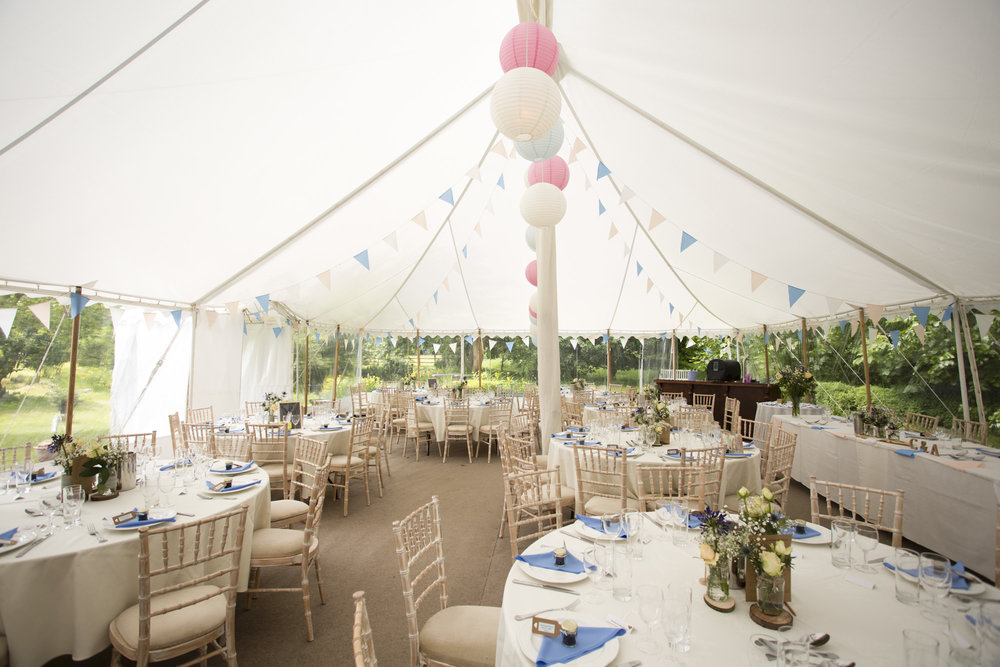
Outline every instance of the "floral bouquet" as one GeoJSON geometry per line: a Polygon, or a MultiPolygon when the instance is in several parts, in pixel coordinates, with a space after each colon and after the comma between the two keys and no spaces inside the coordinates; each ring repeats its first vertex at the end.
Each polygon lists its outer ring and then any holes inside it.
{"type": "Polygon", "coordinates": [[[280,402],[284,400],[287,396],[287,392],[282,392],[280,396],[276,393],[267,392],[261,405],[265,412],[267,412],[269,420],[270,421],[276,411],[278,410],[280,402]]]}
{"type": "Polygon", "coordinates": [[[785,516],[774,511],[772,504],[774,495],[767,487],[763,488],[760,495],[751,495],[745,486],[737,492],[741,500],[739,519],[742,525],[738,530],[738,555],[745,556],[748,568],[747,590],[749,595],[751,591],[750,571],[754,574],[756,598],[763,611],[772,615],[780,613],[785,594],[784,587],[786,568],[790,570],[792,566],[792,549],[789,540],[779,536],[783,528],[789,523],[785,516]],[[782,579],[780,584],[776,582],[777,577],[782,579]]]}
{"type": "Polygon", "coordinates": [[[712,600],[723,601],[729,597],[729,560],[739,555],[740,543],[738,538],[737,525],[729,519],[724,511],[715,511],[706,505],[705,510],[693,513],[701,522],[701,526],[699,554],[708,568],[708,576],[706,577],[707,593],[712,600]]]}
{"type": "Polygon", "coordinates": [[[92,444],[86,447],[83,455],[88,457],[79,476],[87,478],[97,477],[97,486],[96,491],[101,494],[117,491],[116,484],[109,488],[108,483],[112,474],[117,475],[120,464],[125,460],[128,452],[125,446],[117,443],[110,442],[102,444],[92,444]]]}
{"type": "Polygon", "coordinates": [[[85,448],[83,444],[74,440],[71,435],[61,434],[52,434],[51,441],[47,448],[49,453],[54,454],[53,459],[63,470],[65,475],[72,475],[73,460],[78,457],[85,454],[85,448]]]}
{"type": "Polygon", "coordinates": [[[585,381],[580,378],[574,378],[571,384],[572,390],[577,391],[583,391],[585,388],[585,381]]]}
{"type": "Polygon", "coordinates": [[[800,404],[802,397],[812,392],[817,388],[818,384],[814,376],[803,367],[800,366],[794,369],[787,368],[778,373],[777,385],[785,396],[790,399],[793,405],[793,416],[798,416],[800,404]]]}

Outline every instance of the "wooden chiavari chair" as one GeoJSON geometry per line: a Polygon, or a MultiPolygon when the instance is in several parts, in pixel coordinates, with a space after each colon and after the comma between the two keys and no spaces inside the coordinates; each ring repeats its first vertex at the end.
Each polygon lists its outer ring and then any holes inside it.
{"type": "Polygon", "coordinates": [[[955,418],[953,419],[951,432],[953,436],[962,440],[979,444],[981,446],[986,446],[988,433],[988,427],[986,422],[978,421],[964,420],[955,418]]]}
{"type": "Polygon", "coordinates": [[[372,417],[354,418],[352,422],[351,443],[347,453],[343,455],[331,455],[328,460],[329,478],[329,484],[337,489],[343,490],[344,498],[344,517],[348,515],[350,480],[355,479],[363,480],[366,496],[366,504],[370,505],[369,465],[368,463],[373,425],[372,417]]]}
{"type": "Polygon", "coordinates": [[[599,516],[605,513],[617,512],[638,508],[638,500],[627,498],[627,464],[624,448],[580,445],[568,445],[573,448],[575,461],[577,510],[592,516],[599,516]]]}
{"type": "Polygon", "coordinates": [[[768,450],[771,442],[772,434],[777,430],[772,428],[771,422],[763,422],[741,418],[739,421],[739,432],[744,444],[751,443],[760,451],[761,465],[762,471],[766,466],[768,450]]]}
{"type": "Polygon", "coordinates": [[[352,641],[355,661],[355,667],[377,667],[377,662],[371,628],[366,606],[364,590],[353,593],[355,606],[352,641]]]}
{"type": "Polygon", "coordinates": [[[501,429],[509,429],[512,415],[513,398],[493,398],[489,407],[488,422],[480,427],[480,436],[476,446],[476,459],[479,455],[479,448],[484,439],[487,446],[488,463],[490,463],[491,448],[493,443],[497,443],[499,448],[499,433],[501,429]]]}
{"type": "MultiPolygon", "coordinates": [[[[403,400],[406,407],[405,417],[406,421],[406,428],[404,438],[402,456],[406,457],[406,447],[410,439],[414,439],[416,460],[419,461],[420,446],[422,441],[426,444],[428,455],[430,443],[433,439],[434,428],[432,422],[419,420],[416,401],[412,394],[406,394],[403,400]]],[[[443,455],[438,442],[439,456],[443,455]]]]}
{"type": "Polygon", "coordinates": [[[740,402],[738,399],[726,397],[725,401],[724,416],[722,430],[733,432],[738,432],[740,416],[740,402]]]}
{"type": "Polygon", "coordinates": [[[557,470],[537,469],[504,472],[506,510],[510,536],[512,559],[516,558],[523,543],[531,543],[546,534],[562,527],[562,509],[559,499],[559,476],[557,470]]]}
{"type": "Polygon", "coordinates": [[[253,457],[257,465],[268,474],[271,490],[281,490],[282,497],[287,497],[289,477],[288,464],[288,431],[284,424],[247,424],[253,457]]]}
{"type": "MultiPolygon", "coordinates": [[[[171,438],[171,447],[172,453],[185,446],[184,437],[179,414],[175,412],[175,413],[168,415],[168,420],[171,438]]],[[[155,456],[159,454],[159,451],[154,451],[155,456]]]]}
{"type": "Polygon", "coordinates": [[[680,449],[680,456],[681,466],[689,466],[701,468],[704,474],[702,494],[704,501],[715,509],[718,509],[722,500],[720,496],[722,488],[721,484],[725,461],[725,446],[708,448],[687,450],[683,448],[680,449]]]}
{"type": "Polygon", "coordinates": [[[452,440],[466,443],[469,463],[472,464],[472,435],[474,428],[470,420],[470,411],[468,399],[447,398],[443,399],[445,415],[445,438],[442,462],[446,462],[452,440]]]}
{"type": "Polygon", "coordinates": [[[619,394],[624,393],[623,384],[619,383],[612,383],[608,385],[608,390],[609,394],[619,394]]]}
{"type": "Polygon", "coordinates": [[[873,524],[881,531],[888,531],[892,536],[892,547],[898,548],[902,546],[903,500],[904,492],[900,490],[892,491],[834,482],[821,481],[810,475],[811,522],[818,523],[824,519],[828,521],[846,517],[852,520],[873,524]],[[825,498],[826,512],[821,512],[818,498],[821,494],[825,498]],[[892,524],[887,523],[884,519],[887,515],[887,511],[892,511],[892,524]],[[886,508],[886,500],[891,500],[892,508],[886,508]]]}
{"type": "Polygon", "coordinates": [[[270,504],[270,527],[275,528],[286,527],[306,521],[309,508],[309,499],[319,471],[326,469],[329,457],[327,443],[299,435],[296,443],[294,458],[290,475],[289,495],[279,500],[272,500],[270,504]]]}
{"type": "Polygon", "coordinates": [[[798,434],[793,434],[779,428],[774,437],[774,441],[769,449],[768,459],[762,477],[762,485],[771,490],[774,495],[773,503],[783,508],[791,481],[791,475],[798,434]]]}
{"type": "Polygon", "coordinates": [[[251,445],[247,435],[239,433],[222,433],[214,435],[214,457],[220,459],[230,460],[234,462],[240,462],[244,463],[249,462],[252,458],[251,445]]]}
{"type": "Polygon", "coordinates": [[[913,412],[907,412],[903,428],[907,430],[915,431],[931,435],[936,431],[939,423],[939,417],[931,416],[913,412]]]}
{"type": "Polygon", "coordinates": [[[698,466],[655,465],[651,466],[638,466],[637,471],[637,492],[640,511],[654,511],[664,504],[682,500],[701,507],[705,502],[705,470],[698,466]]]}
{"type": "Polygon", "coordinates": [[[187,412],[187,422],[201,424],[203,423],[214,424],[214,410],[212,406],[207,407],[189,409],[187,412]]]}
{"type": "Polygon", "coordinates": [[[681,392],[660,392],[660,400],[667,402],[674,400],[679,400],[685,398],[685,394],[681,392]]]}
{"type": "MultiPolygon", "coordinates": [[[[209,456],[216,456],[215,433],[215,426],[211,423],[195,423],[183,422],[181,426],[183,437],[184,449],[194,449],[203,453],[209,456]]],[[[177,451],[175,446],[175,455],[177,451]]]]}
{"type": "Polygon", "coordinates": [[[692,405],[696,407],[700,407],[709,411],[710,413],[714,411],[715,399],[716,398],[715,394],[704,394],[692,393],[692,405]]]}

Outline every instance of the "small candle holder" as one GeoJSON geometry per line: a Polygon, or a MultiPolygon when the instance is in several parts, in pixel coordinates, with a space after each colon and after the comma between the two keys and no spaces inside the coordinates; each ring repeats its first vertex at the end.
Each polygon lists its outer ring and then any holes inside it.
{"type": "Polygon", "coordinates": [[[230,461],[226,461],[228,462],[225,462],[225,469],[228,471],[233,469],[234,467],[234,463],[230,461]]]}
{"type": "Polygon", "coordinates": [[[565,646],[572,647],[576,645],[578,625],[575,621],[567,620],[561,623],[562,642],[565,646]]]}
{"type": "Polygon", "coordinates": [[[567,553],[566,549],[562,547],[556,547],[553,552],[556,566],[564,566],[567,553]]]}
{"type": "Polygon", "coordinates": [[[806,522],[800,519],[795,521],[794,532],[799,535],[805,534],[806,530],[806,522]]]}
{"type": "Polygon", "coordinates": [[[140,521],[144,521],[148,520],[148,510],[136,511],[136,519],[140,521]]]}

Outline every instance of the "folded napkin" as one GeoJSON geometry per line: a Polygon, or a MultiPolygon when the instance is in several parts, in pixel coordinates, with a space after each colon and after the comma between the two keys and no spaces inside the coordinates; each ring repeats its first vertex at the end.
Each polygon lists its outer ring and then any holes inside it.
{"type": "Polygon", "coordinates": [[[542,553],[518,555],[515,559],[526,563],[534,567],[538,567],[552,570],[572,573],[577,574],[585,572],[584,565],[581,560],[568,551],[567,552],[564,565],[560,566],[555,563],[554,551],[550,551],[542,553]]]}
{"type": "MultiPolygon", "coordinates": [[[[951,588],[954,590],[969,590],[969,585],[968,580],[964,577],[965,572],[964,563],[960,561],[953,564],[952,569],[951,588]]],[[[901,571],[915,578],[919,578],[919,570],[915,568],[901,568],[901,571]]],[[[896,569],[894,565],[884,560],[883,565],[892,572],[896,569]]]]}
{"type": "Polygon", "coordinates": [[[244,472],[251,469],[254,465],[254,461],[253,460],[241,466],[235,467],[229,470],[226,470],[223,464],[221,469],[214,467],[209,470],[209,472],[216,473],[227,473],[244,472]]]}
{"type": "MultiPolygon", "coordinates": [[[[174,468],[177,463],[173,462],[160,468],[159,470],[162,471],[170,470],[174,468]]],[[[189,459],[184,461],[185,465],[191,465],[192,461],[189,459]]]]}
{"type": "Polygon", "coordinates": [[[36,476],[32,481],[34,483],[38,483],[46,481],[53,479],[56,475],[58,471],[52,471],[52,472],[41,474],[36,476]]]}
{"type": "Polygon", "coordinates": [[[322,427],[318,430],[323,431],[334,431],[341,430],[345,427],[341,426],[336,426],[332,427],[322,427]]]}
{"type": "Polygon", "coordinates": [[[918,432],[907,431],[905,430],[901,432],[904,436],[912,438],[917,438],[935,440],[937,439],[936,436],[930,435],[924,435],[918,432]]]}
{"type": "MultiPolygon", "coordinates": [[[[635,447],[629,447],[626,451],[626,455],[629,455],[635,452],[635,447]]],[[[617,456],[620,454],[617,452],[615,452],[615,455],[617,456]]]]}
{"type": "Polygon", "coordinates": [[[543,637],[536,662],[536,667],[546,667],[550,665],[566,663],[599,649],[612,639],[625,634],[625,630],[621,628],[599,627],[582,627],[578,627],[575,646],[569,648],[563,644],[561,635],[554,637],[543,637]]]}
{"type": "Polygon", "coordinates": [[[7,540],[11,540],[18,530],[17,526],[14,528],[0,534],[0,539],[7,540]]]}
{"type": "Polygon", "coordinates": [[[815,425],[811,427],[811,428],[815,430],[826,430],[831,429],[834,427],[825,426],[821,426],[815,425]]]}
{"type": "MultiPolygon", "coordinates": [[[[693,513],[689,513],[687,521],[687,527],[691,529],[701,528],[702,524],[701,519],[693,513]]],[[[677,506],[671,503],[662,503],[661,507],[672,514],[673,514],[673,509],[677,506]]]]}
{"type": "Polygon", "coordinates": [[[174,522],[177,520],[173,517],[160,519],[149,519],[143,520],[135,519],[122,523],[116,525],[115,528],[119,529],[124,528],[131,528],[167,522],[174,522]]]}
{"type": "Polygon", "coordinates": [[[896,449],[894,453],[911,458],[915,457],[917,452],[916,450],[906,449],[896,449]]]}
{"type": "Polygon", "coordinates": [[[820,532],[808,526],[804,526],[804,532],[798,532],[795,530],[795,526],[787,526],[781,530],[781,533],[787,535],[791,535],[793,539],[808,539],[814,537],[820,536],[820,532]]]}
{"type": "Polygon", "coordinates": [[[586,428],[574,427],[567,427],[567,431],[570,432],[583,433],[587,431],[587,429],[586,428]]]}
{"type": "Polygon", "coordinates": [[[601,445],[601,441],[583,441],[579,443],[584,446],[596,446],[601,445]]]}
{"type": "MultiPolygon", "coordinates": [[[[586,526],[600,533],[604,533],[603,523],[600,517],[593,517],[585,515],[575,514],[577,519],[586,526]]],[[[619,533],[618,537],[627,537],[623,529],[619,533]]]]}
{"type": "Polygon", "coordinates": [[[728,452],[724,455],[728,458],[744,458],[751,457],[754,455],[751,453],[728,453],[728,452]]]}
{"type": "Polygon", "coordinates": [[[245,427],[239,427],[237,428],[230,428],[228,431],[223,428],[217,428],[216,431],[217,434],[236,433],[241,433],[245,431],[245,427]]]}
{"type": "MultiPolygon", "coordinates": [[[[253,486],[261,483],[261,480],[257,480],[255,481],[243,484],[234,484],[229,488],[223,490],[222,493],[226,493],[233,492],[253,486]]],[[[218,482],[206,481],[206,485],[209,490],[212,490],[212,487],[218,482]]]]}
{"type": "Polygon", "coordinates": [[[991,448],[976,448],[976,451],[991,456],[996,457],[1000,457],[1000,450],[991,448]]]}
{"type": "Polygon", "coordinates": [[[630,427],[624,426],[620,429],[623,431],[631,431],[638,430],[637,427],[630,427]]]}

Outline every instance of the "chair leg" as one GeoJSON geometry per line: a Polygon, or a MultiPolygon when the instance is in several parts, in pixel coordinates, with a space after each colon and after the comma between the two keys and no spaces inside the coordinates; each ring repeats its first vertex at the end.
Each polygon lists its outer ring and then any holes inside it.
{"type": "Polygon", "coordinates": [[[122,656],[116,647],[112,647],[112,651],[110,663],[112,667],[121,667],[121,660],[122,656]]]}
{"type": "Polygon", "coordinates": [[[370,498],[369,475],[369,469],[366,463],[364,471],[364,484],[366,496],[366,504],[370,506],[370,498]]]}
{"type": "Polygon", "coordinates": [[[316,573],[318,587],[321,604],[326,605],[322,573],[322,572],[318,555],[314,560],[314,566],[316,573]]]}
{"type": "Polygon", "coordinates": [[[466,439],[467,447],[468,458],[470,465],[473,461],[472,452],[472,446],[471,435],[469,431],[467,431],[466,439]]]}
{"type": "Polygon", "coordinates": [[[208,662],[206,657],[207,651],[207,645],[203,645],[198,648],[198,654],[202,657],[201,663],[201,667],[208,667],[208,662]]]}
{"type": "Polygon", "coordinates": [[[312,642],[314,638],[312,619],[312,615],[310,603],[310,596],[308,572],[309,568],[308,563],[302,565],[302,579],[301,583],[302,589],[302,596],[306,625],[307,641],[312,642]]]}
{"type": "Polygon", "coordinates": [[[507,521],[506,506],[506,500],[504,506],[501,511],[501,521],[500,528],[498,534],[498,539],[502,538],[507,521]]]}
{"type": "Polygon", "coordinates": [[[385,462],[386,472],[391,477],[391,473],[389,461],[389,456],[391,452],[391,448],[388,447],[382,450],[383,457],[385,462]]]}
{"type": "Polygon", "coordinates": [[[349,474],[345,471],[344,478],[344,517],[348,516],[348,504],[349,498],[350,478],[349,474]]]}
{"type": "Polygon", "coordinates": [[[383,497],[383,479],[381,465],[381,460],[376,453],[376,462],[377,482],[377,486],[380,499],[383,497]]]}

